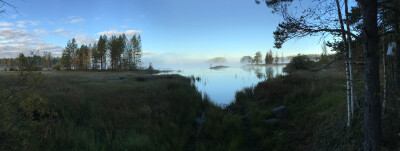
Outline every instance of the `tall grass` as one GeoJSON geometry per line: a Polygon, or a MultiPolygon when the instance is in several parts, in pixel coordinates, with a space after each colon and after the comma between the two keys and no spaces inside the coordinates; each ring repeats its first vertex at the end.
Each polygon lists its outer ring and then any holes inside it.
{"type": "MultiPolygon", "coordinates": [[[[42,134],[36,133],[34,128],[20,128],[6,136],[0,135],[0,138],[8,139],[16,135],[19,130],[23,130],[32,137],[26,140],[29,144],[22,144],[17,140],[8,142],[0,149],[9,150],[40,150],[44,149],[49,150],[185,150],[190,142],[190,137],[196,132],[195,119],[200,114],[203,102],[201,95],[187,78],[175,75],[157,76],[131,72],[117,73],[65,72],[45,72],[47,78],[40,94],[58,115],[57,119],[51,124],[45,123],[47,133],[42,134]]],[[[2,79],[6,79],[5,76],[14,76],[14,73],[9,75],[2,75],[2,79]]],[[[22,120],[19,125],[24,125],[22,120]]],[[[14,109],[17,113],[19,108],[14,109]]]]}
{"type": "MultiPolygon", "coordinates": [[[[337,63],[326,69],[319,72],[295,71],[289,74],[267,79],[254,87],[249,87],[237,92],[235,96],[235,101],[226,107],[222,108],[211,102],[207,95],[203,96],[196,89],[190,79],[175,75],[151,75],[144,72],[43,72],[47,77],[38,94],[46,103],[50,110],[58,115],[53,118],[42,118],[37,126],[27,125],[34,120],[23,116],[17,116],[1,114],[3,118],[7,117],[18,124],[12,131],[4,133],[8,120],[1,119],[0,125],[3,131],[0,135],[0,150],[155,150],[196,150],[200,151],[219,150],[239,151],[244,150],[256,151],[261,150],[358,150],[362,142],[362,111],[357,111],[350,129],[345,129],[346,117],[346,93],[345,76],[342,63],[337,63]],[[275,124],[268,124],[264,120],[277,118],[272,109],[285,104],[289,110],[288,115],[275,124]],[[204,122],[198,119],[204,115],[204,122]]],[[[392,134],[397,125],[390,121],[384,120],[383,132],[389,136],[384,138],[385,149],[396,150],[396,134],[392,134]]],[[[1,89],[5,90],[15,83],[14,73],[6,72],[0,74],[1,89]]],[[[20,106],[14,106],[11,113],[23,113],[20,106]]],[[[387,110],[386,117],[395,116],[394,112],[387,110]]],[[[6,107],[5,103],[0,103],[2,108],[6,107]]]]}

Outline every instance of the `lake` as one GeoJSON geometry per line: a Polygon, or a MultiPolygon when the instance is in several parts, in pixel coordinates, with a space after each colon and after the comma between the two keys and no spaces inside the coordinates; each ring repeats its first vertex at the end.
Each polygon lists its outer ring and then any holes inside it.
{"type": "Polygon", "coordinates": [[[195,80],[195,85],[199,91],[203,94],[207,94],[212,101],[217,104],[222,106],[230,104],[234,99],[236,91],[239,91],[246,87],[255,86],[258,82],[266,80],[269,77],[275,77],[275,76],[283,73],[282,70],[286,65],[271,65],[263,66],[247,65],[235,64],[225,65],[229,67],[217,69],[209,69],[210,65],[208,64],[199,64],[201,65],[186,66],[177,66],[170,68],[159,68],[162,70],[173,70],[172,72],[164,73],[160,74],[179,74],[183,76],[194,76],[195,78],[199,77],[201,80],[195,80]]]}

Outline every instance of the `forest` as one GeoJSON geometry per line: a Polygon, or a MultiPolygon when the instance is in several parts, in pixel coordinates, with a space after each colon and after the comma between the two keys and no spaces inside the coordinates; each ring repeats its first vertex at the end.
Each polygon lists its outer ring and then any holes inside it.
{"type": "Polygon", "coordinates": [[[113,35],[108,39],[106,35],[101,35],[96,43],[87,45],[80,45],[79,49],[78,46],[74,38],[68,41],[66,46],[63,51],[61,57],[55,57],[49,52],[44,51],[42,56],[39,51],[31,51],[30,56],[26,56],[22,53],[19,54],[18,58],[4,58],[0,59],[0,65],[5,71],[9,70],[12,71],[16,70],[23,71],[37,71],[45,69],[48,70],[121,70],[136,70],[140,68],[142,47],[140,35],[134,35],[129,41],[126,36],[123,34],[118,36],[113,35]]]}

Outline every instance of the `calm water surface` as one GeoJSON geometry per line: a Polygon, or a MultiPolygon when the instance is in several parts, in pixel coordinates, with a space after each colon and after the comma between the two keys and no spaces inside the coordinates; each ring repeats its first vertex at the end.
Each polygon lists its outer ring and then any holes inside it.
{"type": "Polygon", "coordinates": [[[209,69],[210,65],[203,64],[205,65],[198,65],[189,67],[185,67],[181,66],[180,67],[168,68],[173,70],[173,72],[165,73],[161,74],[179,74],[183,76],[192,76],[201,78],[195,81],[195,85],[200,92],[209,96],[212,101],[219,105],[226,105],[232,102],[234,99],[236,91],[242,90],[243,88],[257,85],[258,82],[266,80],[269,77],[273,77],[279,74],[282,74],[282,70],[285,65],[256,66],[240,65],[241,64],[226,65],[230,67],[219,69],[209,69]]]}

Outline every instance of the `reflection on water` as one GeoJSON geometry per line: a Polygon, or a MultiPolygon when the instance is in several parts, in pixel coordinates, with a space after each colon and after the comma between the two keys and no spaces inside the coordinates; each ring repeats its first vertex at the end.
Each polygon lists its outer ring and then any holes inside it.
{"type": "Polygon", "coordinates": [[[195,67],[176,70],[172,72],[161,74],[179,74],[185,76],[191,77],[199,91],[208,95],[214,103],[221,105],[225,105],[230,103],[234,100],[235,92],[240,90],[245,87],[254,86],[259,82],[275,76],[282,73],[282,69],[285,65],[258,66],[245,66],[237,65],[235,66],[231,66],[227,68],[218,69],[218,70],[213,69],[209,69],[208,66],[197,66],[195,67]]]}

